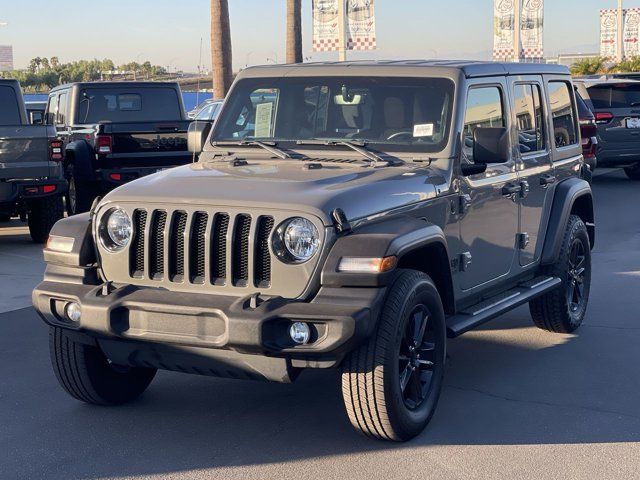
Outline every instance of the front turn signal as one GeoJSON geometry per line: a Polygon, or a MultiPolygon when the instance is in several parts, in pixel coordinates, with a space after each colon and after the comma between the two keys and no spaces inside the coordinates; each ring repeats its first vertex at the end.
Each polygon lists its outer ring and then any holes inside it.
{"type": "Polygon", "coordinates": [[[389,256],[387,257],[379,257],[375,258],[367,257],[342,257],[339,264],[338,269],[339,272],[350,273],[372,273],[372,274],[389,272],[395,268],[397,264],[397,256],[389,256]]]}

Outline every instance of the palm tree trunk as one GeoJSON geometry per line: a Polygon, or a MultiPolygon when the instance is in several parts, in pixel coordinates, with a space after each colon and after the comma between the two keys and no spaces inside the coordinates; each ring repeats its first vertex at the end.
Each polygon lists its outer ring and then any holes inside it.
{"type": "Polygon", "coordinates": [[[302,39],[301,16],[301,0],[287,0],[286,33],[286,63],[300,63],[303,61],[302,52],[302,39]]]}
{"type": "Polygon", "coordinates": [[[213,77],[213,90],[214,98],[219,99],[225,97],[230,87],[233,80],[232,61],[232,54],[229,17],[228,0],[211,0],[211,46],[213,77]]]}

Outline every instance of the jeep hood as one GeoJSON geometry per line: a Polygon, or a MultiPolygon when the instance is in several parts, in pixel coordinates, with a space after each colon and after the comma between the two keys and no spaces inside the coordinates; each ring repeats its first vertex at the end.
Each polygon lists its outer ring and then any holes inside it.
{"type": "Polygon", "coordinates": [[[438,160],[442,165],[427,167],[417,167],[413,165],[386,167],[373,167],[360,164],[339,164],[328,162],[320,164],[322,168],[308,169],[309,162],[289,159],[285,160],[249,161],[246,165],[234,166],[230,162],[216,161],[204,161],[160,172],[123,185],[107,195],[102,203],[130,202],[140,204],[201,205],[205,207],[244,207],[256,211],[270,208],[314,215],[321,219],[326,226],[331,224],[331,212],[336,208],[341,208],[350,221],[367,217],[435,197],[439,192],[448,188],[447,172],[448,160],[438,160]]]}

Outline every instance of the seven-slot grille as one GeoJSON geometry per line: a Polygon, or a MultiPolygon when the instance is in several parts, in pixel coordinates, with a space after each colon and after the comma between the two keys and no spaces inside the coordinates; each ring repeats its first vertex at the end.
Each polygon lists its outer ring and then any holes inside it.
{"type": "Polygon", "coordinates": [[[181,210],[169,211],[157,209],[149,212],[143,209],[136,209],[133,214],[134,232],[129,254],[130,276],[134,278],[147,278],[152,280],[194,284],[231,285],[237,287],[253,286],[259,288],[271,287],[271,255],[269,249],[269,239],[274,227],[274,218],[270,216],[253,216],[246,214],[231,215],[223,212],[212,213],[203,211],[189,212],[181,210]]]}

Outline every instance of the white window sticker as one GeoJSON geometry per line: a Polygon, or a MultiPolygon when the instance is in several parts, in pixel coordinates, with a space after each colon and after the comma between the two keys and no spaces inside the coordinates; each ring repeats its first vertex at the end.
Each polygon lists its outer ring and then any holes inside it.
{"type": "Polygon", "coordinates": [[[271,128],[273,107],[273,103],[269,102],[270,103],[261,103],[256,106],[256,114],[254,136],[258,138],[263,138],[271,136],[271,128]]]}
{"type": "Polygon", "coordinates": [[[418,124],[414,125],[413,137],[422,137],[433,136],[434,130],[434,126],[433,122],[428,124],[418,124]]]}

